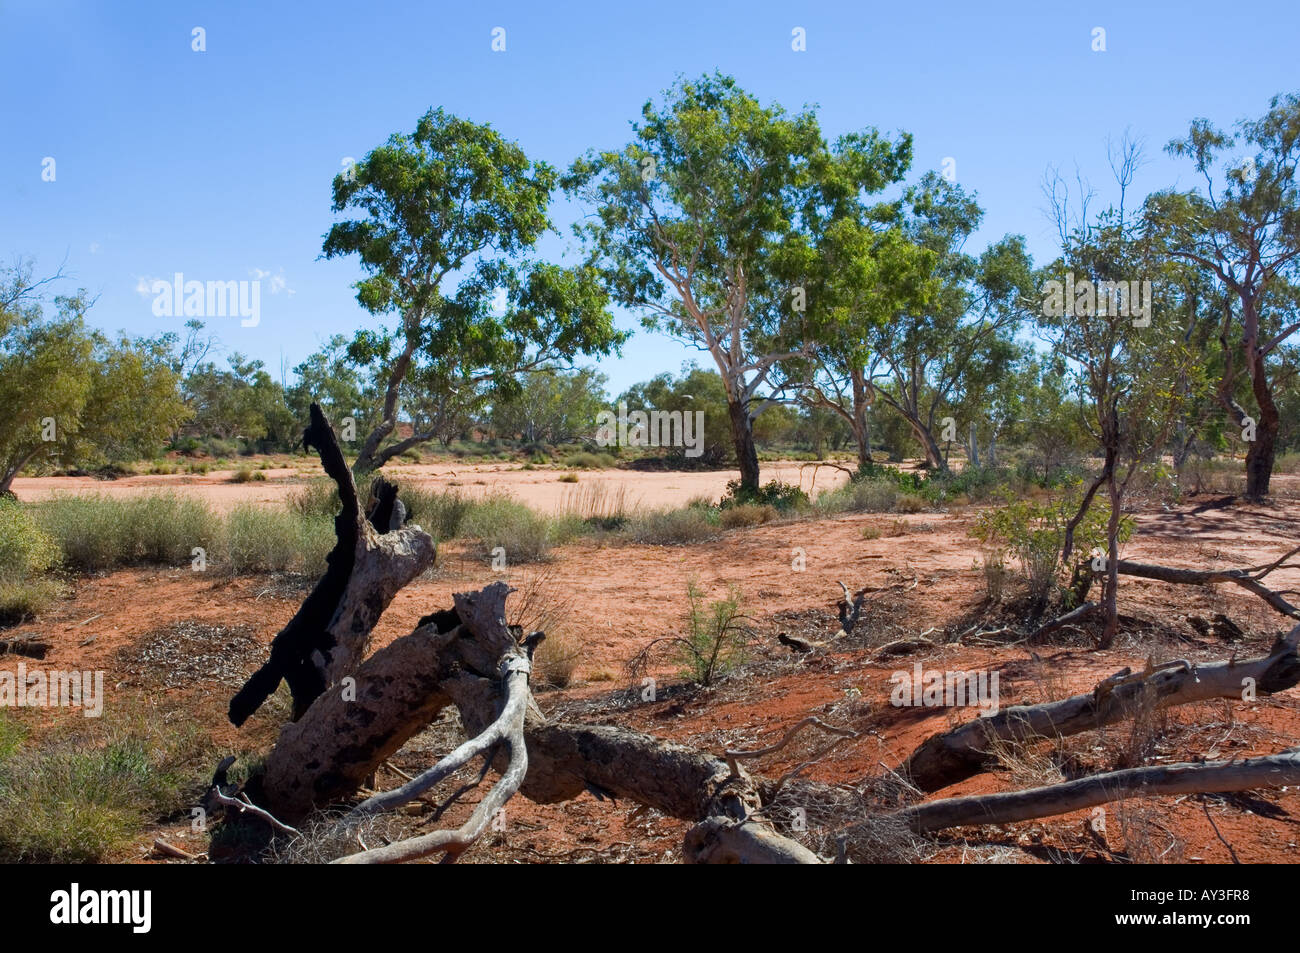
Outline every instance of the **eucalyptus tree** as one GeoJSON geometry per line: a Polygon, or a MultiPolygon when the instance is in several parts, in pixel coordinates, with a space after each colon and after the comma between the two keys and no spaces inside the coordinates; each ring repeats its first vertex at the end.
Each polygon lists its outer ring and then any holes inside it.
{"type": "Polygon", "coordinates": [[[88,327],[84,316],[90,304],[83,292],[51,297],[49,293],[61,274],[34,281],[30,265],[21,263],[0,273],[0,408],[0,496],[10,495],[13,480],[28,464],[55,462],[67,466],[129,459],[152,455],[187,415],[165,344],[156,340],[132,340],[120,335],[114,338],[88,327]]]}
{"type": "Polygon", "coordinates": [[[1096,554],[1092,568],[1103,575],[1103,597],[1099,607],[1106,619],[1099,645],[1109,647],[1118,631],[1118,548],[1126,493],[1143,468],[1162,453],[1178,425],[1207,388],[1198,350],[1189,344],[1184,328],[1188,289],[1178,281],[1177,264],[1168,259],[1144,220],[1132,216],[1127,194],[1141,161],[1141,145],[1127,139],[1109,153],[1118,188],[1118,202],[1095,215],[1089,213],[1090,191],[1081,196],[1077,214],[1070,211],[1068,194],[1058,179],[1052,180],[1049,195],[1061,239],[1062,255],[1042,272],[1042,306],[1038,324],[1052,342],[1055,359],[1063,361],[1086,430],[1104,459],[1101,469],[1085,490],[1076,513],[1066,524],[1061,560],[1068,565],[1073,549],[1074,531],[1092,507],[1096,493],[1105,486],[1109,505],[1106,554],[1096,554]]]}
{"type": "Polygon", "coordinates": [[[1268,495],[1281,419],[1273,387],[1280,351],[1300,328],[1294,294],[1278,287],[1300,280],[1300,187],[1296,176],[1300,158],[1300,95],[1275,96],[1262,118],[1237,123],[1235,133],[1224,132],[1203,118],[1192,121],[1187,136],[1169,142],[1168,153],[1191,159],[1204,184],[1201,189],[1183,192],[1169,190],[1148,199],[1147,215],[1164,240],[1165,253],[1205,269],[1222,288],[1226,310],[1221,345],[1224,353],[1218,398],[1249,442],[1246,463],[1246,497],[1258,500],[1268,495]],[[1238,365],[1246,372],[1257,414],[1252,414],[1235,398],[1233,380],[1238,365]],[[1241,332],[1237,345],[1229,341],[1229,324],[1241,332]]]}
{"type": "MultiPolygon", "coordinates": [[[[908,193],[902,237],[927,254],[925,269],[914,280],[915,296],[880,322],[867,322],[860,353],[866,358],[864,377],[876,397],[906,420],[919,443],[930,468],[948,469],[940,442],[944,412],[964,406],[972,415],[982,408],[979,398],[995,389],[999,382],[1012,373],[1021,352],[1014,334],[1030,312],[1033,289],[1031,262],[1021,236],[1005,236],[976,256],[964,250],[983,215],[973,196],[931,171],[908,193]]],[[[956,439],[957,420],[951,420],[951,439],[956,439]]]]}
{"type": "Polygon", "coordinates": [[[731,434],[744,490],[758,489],[759,467],[754,437],[754,418],[783,398],[771,392],[779,363],[811,353],[813,310],[800,274],[789,267],[791,243],[810,226],[807,214],[825,194],[826,178],[844,176],[844,187],[876,191],[902,173],[910,156],[910,139],[893,143],[871,131],[838,140],[837,151],[826,143],[813,110],[790,114],[778,105],[763,105],[726,76],[715,74],[677,82],[660,103],[646,102],[630,143],[615,151],[590,152],[574,163],[563,185],[594,209],[594,215],[577,226],[616,301],[639,312],[647,329],[664,331],[712,356],[724,385],[731,434]],[[849,153],[856,158],[836,162],[836,155],[849,153]]]}
{"type": "Polygon", "coordinates": [[[577,354],[609,354],[627,337],[615,327],[604,289],[592,267],[566,268],[526,257],[552,226],[547,213],[558,175],[547,163],[531,161],[517,144],[505,139],[489,125],[477,124],[436,109],[423,115],[412,134],[397,134],[333,180],[333,210],[359,213],[360,217],[336,222],[324,238],[324,258],[356,254],[367,276],[356,284],[358,301],[371,313],[396,317],[392,329],[358,331],[347,352],[356,363],[377,368],[381,381],[379,405],[371,410],[375,421],[352,467],[358,473],[376,469],[393,457],[438,435],[436,429],[415,430],[410,436],[390,442],[398,422],[403,385],[414,367],[454,399],[466,399],[483,385],[507,395],[518,391],[520,372],[570,362],[577,354]]]}

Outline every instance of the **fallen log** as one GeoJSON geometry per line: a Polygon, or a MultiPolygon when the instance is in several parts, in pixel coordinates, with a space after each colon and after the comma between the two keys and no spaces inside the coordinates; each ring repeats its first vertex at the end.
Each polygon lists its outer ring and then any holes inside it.
{"type": "Polygon", "coordinates": [[[914,833],[928,833],[959,826],[1002,824],[1068,813],[1135,796],[1230,792],[1300,783],[1300,748],[1292,748],[1279,754],[1226,761],[1177,764],[1119,770],[1047,786],[1020,791],[943,799],[906,808],[896,814],[914,833]]]}
{"type": "Polygon", "coordinates": [[[1197,666],[1184,663],[1132,673],[1127,669],[1103,681],[1091,692],[1037,705],[1006,707],[993,716],[976,718],[953,730],[928,737],[897,770],[923,791],[936,791],[989,769],[995,762],[990,753],[998,741],[1024,742],[1062,737],[1094,729],[1125,719],[1148,705],[1162,708],[1219,698],[1240,698],[1248,684],[1261,694],[1273,694],[1294,687],[1300,680],[1300,624],[1276,641],[1267,655],[1243,661],[1236,660],[1197,666]]]}
{"type": "MultiPolygon", "coordinates": [[[[470,742],[429,772],[357,806],[344,821],[345,826],[381,810],[391,812],[478,755],[490,756],[501,774],[489,806],[456,831],[443,831],[343,858],[347,863],[382,863],[415,859],[440,850],[454,856],[472,844],[496,809],[517,792],[538,803],[564,802],[590,790],[635,801],[673,817],[696,822],[719,818],[738,823],[737,829],[691,840],[697,853],[687,855],[708,861],[770,855],[784,839],[751,818],[761,805],[757,789],[744,772],[733,772],[725,759],[617,726],[548,722],[534,703],[522,675],[528,648],[505,623],[504,603],[510,588],[500,581],[477,593],[456,595],[456,626],[442,613],[404,637],[381,649],[356,670],[354,692],[329,691],[318,697],[302,718],[284,727],[259,779],[250,785],[254,798],[277,817],[292,823],[355,792],[380,764],[449,705],[456,705],[470,742]],[[522,713],[522,749],[512,739],[513,717],[493,733],[505,710],[522,713]]],[[[787,843],[783,857],[807,859],[807,853],[787,843]]]]}

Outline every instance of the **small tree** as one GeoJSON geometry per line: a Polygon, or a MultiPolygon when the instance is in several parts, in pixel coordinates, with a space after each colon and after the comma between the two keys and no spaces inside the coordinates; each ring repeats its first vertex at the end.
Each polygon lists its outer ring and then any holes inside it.
{"type": "Polygon", "coordinates": [[[1195,351],[1186,344],[1180,321],[1179,284],[1165,279],[1168,264],[1152,234],[1128,215],[1127,193],[1141,160],[1140,145],[1126,138],[1109,156],[1118,188],[1118,202],[1094,217],[1088,213],[1091,190],[1081,194],[1078,214],[1070,213],[1068,191],[1059,178],[1049,179],[1049,192],[1064,254],[1042,274],[1044,294],[1040,326],[1052,340],[1058,357],[1066,362],[1085,425],[1105,459],[1101,471],[1087,487],[1075,516],[1066,524],[1062,556],[1067,563],[1073,551],[1075,531],[1085,518],[1099,488],[1107,487],[1109,507],[1103,602],[1105,625],[1099,645],[1109,648],[1118,630],[1118,559],[1125,494],[1138,472],[1166,448],[1170,436],[1203,385],[1195,351]]]}
{"type": "Polygon", "coordinates": [[[84,293],[53,298],[54,315],[45,313],[50,285],[62,275],[34,282],[30,265],[20,264],[0,274],[0,408],[0,495],[9,495],[15,476],[33,460],[56,461],[66,465],[89,464],[152,453],[187,414],[165,351],[154,342],[112,339],[87,327],[84,316],[89,304],[84,293]]]}

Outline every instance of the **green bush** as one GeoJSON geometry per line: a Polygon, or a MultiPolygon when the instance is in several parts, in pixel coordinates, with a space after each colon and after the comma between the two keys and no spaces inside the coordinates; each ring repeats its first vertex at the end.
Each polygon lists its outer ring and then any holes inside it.
{"type": "Polygon", "coordinates": [[[265,473],[260,470],[254,470],[246,466],[240,468],[230,477],[230,482],[239,484],[256,481],[265,481],[267,478],[265,473]]]}
{"type": "Polygon", "coordinates": [[[341,508],[341,504],[336,485],[331,478],[323,477],[313,480],[289,496],[288,503],[290,510],[302,516],[317,517],[326,516],[332,518],[338,514],[341,508]]]}
{"type": "Polygon", "coordinates": [[[748,644],[749,634],[743,623],[740,591],[734,587],[730,589],[727,597],[705,605],[703,595],[693,580],[688,585],[688,612],[685,638],[677,643],[679,661],[683,665],[684,675],[697,684],[709,686],[719,677],[742,663],[745,650],[748,644]]]}
{"type": "Polygon", "coordinates": [[[59,548],[56,539],[50,534],[42,530],[30,512],[14,499],[0,498],[0,579],[18,579],[42,573],[55,566],[59,558],[59,548]]]}
{"type": "Polygon", "coordinates": [[[210,551],[221,534],[220,521],[204,501],[170,492],[126,497],[112,497],[100,495],[63,496],[38,504],[33,510],[39,526],[56,540],[68,568],[81,571],[95,571],[139,564],[181,565],[190,562],[192,548],[201,547],[210,551]]]}
{"type": "Polygon", "coordinates": [[[996,467],[967,466],[959,472],[949,471],[934,471],[916,488],[923,499],[936,506],[963,494],[972,502],[982,502],[990,499],[1002,488],[1008,487],[1021,488],[1015,485],[1020,482],[1012,470],[996,467]]]}
{"type": "Polygon", "coordinates": [[[683,509],[650,511],[639,515],[631,520],[625,531],[630,539],[636,542],[655,545],[671,545],[696,543],[714,539],[719,537],[720,511],[701,507],[692,506],[683,509]]]}
{"type": "Polygon", "coordinates": [[[600,454],[588,452],[579,452],[565,456],[561,462],[566,468],[575,469],[604,469],[615,465],[616,461],[613,457],[607,454],[600,454]]]}
{"type": "Polygon", "coordinates": [[[746,490],[739,481],[729,481],[721,501],[720,506],[724,509],[734,506],[746,505],[771,506],[783,513],[808,507],[810,502],[807,494],[798,486],[771,481],[755,490],[746,490]]]}
{"type": "Polygon", "coordinates": [[[306,517],[275,508],[246,504],[233,509],[226,518],[224,537],[216,568],[235,573],[290,571],[319,576],[325,569],[325,558],[335,543],[333,520],[322,517],[306,517]]]}
{"type": "Polygon", "coordinates": [[[399,497],[407,508],[407,520],[419,525],[437,541],[456,538],[461,535],[465,519],[474,507],[474,502],[463,496],[456,490],[428,490],[418,487],[403,485],[399,488],[399,497]]]}
{"type": "Polygon", "coordinates": [[[462,529],[463,535],[480,540],[480,555],[485,559],[493,559],[493,549],[503,548],[508,565],[541,561],[548,557],[551,543],[551,533],[548,521],[523,504],[507,494],[493,494],[474,504],[464,519],[462,529]]]}
{"type": "Polygon", "coordinates": [[[178,811],[198,793],[193,782],[202,761],[211,759],[196,730],[181,728],[162,735],[157,729],[113,730],[102,743],[82,735],[36,750],[21,747],[21,740],[4,742],[7,731],[0,720],[0,862],[87,863],[107,860],[142,832],[147,823],[178,811]]]}
{"type": "MultiPolygon", "coordinates": [[[[1037,610],[1041,610],[1057,585],[1062,571],[1071,571],[1090,559],[1094,550],[1106,550],[1110,510],[1108,502],[1095,498],[1087,513],[1075,529],[1072,566],[1061,566],[1066,526],[1077,510],[1082,498],[1082,491],[1076,487],[1064,494],[1041,502],[1025,499],[1010,501],[1003,506],[986,510],[980,514],[969,533],[983,543],[984,562],[988,567],[1005,565],[1007,555],[1015,556],[1029,585],[1030,598],[1037,610]]],[[[1131,537],[1134,527],[1133,519],[1124,516],[1120,521],[1119,543],[1124,543],[1131,537]]]]}
{"type": "Polygon", "coordinates": [[[879,477],[855,479],[844,486],[822,493],[816,501],[815,510],[826,515],[842,512],[891,512],[899,495],[898,485],[893,480],[879,477]]]}

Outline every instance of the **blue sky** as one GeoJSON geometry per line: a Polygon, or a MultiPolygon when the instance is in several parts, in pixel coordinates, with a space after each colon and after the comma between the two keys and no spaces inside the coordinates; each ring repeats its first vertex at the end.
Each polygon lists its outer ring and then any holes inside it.
{"type": "MultiPolygon", "coordinates": [[[[1191,167],[1165,157],[1161,147],[1199,115],[1223,125],[1264,112],[1270,95],[1300,88],[1294,63],[1300,7],[1291,2],[1037,3],[622,3],[172,2],[65,3],[0,0],[0,258],[32,257],[43,274],[64,261],[74,283],[100,296],[90,316],[98,326],[141,334],[179,327],[183,320],[156,317],[140,282],[181,272],[190,280],[262,279],[261,321],[255,328],[226,317],[207,322],[226,349],[260,358],[277,377],[333,335],[376,322],[355,303],[350,285],[361,275],[355,260],[318,261],[322,237],[332,221],[329,184],[347,156],[358,158],[434,106],[493,125],[533,156],[563,167],[587,149],[621,146],[642,104],[683,75],[722,69],[761,99],[794,108],[815,103],[828,137],[869,125],[915,136],[914,177],[952,156],[958,181],[976,192],[987,213],[976,249],[1008,232],[1024,234],[1037,261],[1055,254],[1040,185],[1049,165],[1107,186],[1106,139],[1130,130],[1146,140],[1149,160],[1134,186],[1139,195],[1171,184],[1194,185],[1191,167]],[[493,27],[506,29],[506,52],[491,51],[493,27]],[[195,26],[206,31],[206,52],[190,49],[195,26]],[[806,31],[807,51],[791,50],[793,28],[806,31]],[[1105,28],[1106,52],[1092,51],[1094,27],[1105,28]],[[55,158],[55,181],[42,181],[44,158],[55,158]]],[[[620,358],[600,361],[613,392],[703,354],[639,330],[620,358]]],[[[567,227],[577,211],[560,202],[553,209],[562,234],[544,247],[554,258],[573,245],[567,227]]]]}

